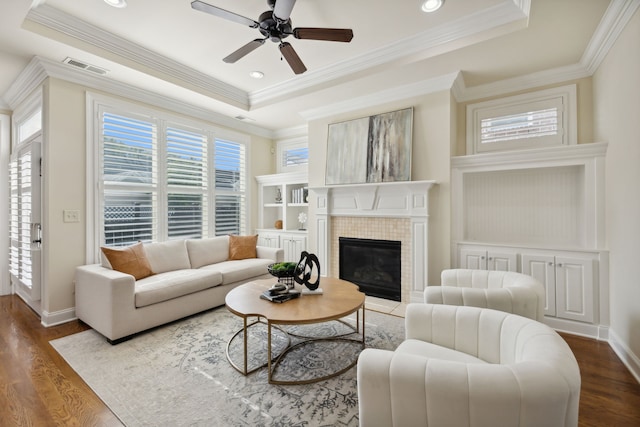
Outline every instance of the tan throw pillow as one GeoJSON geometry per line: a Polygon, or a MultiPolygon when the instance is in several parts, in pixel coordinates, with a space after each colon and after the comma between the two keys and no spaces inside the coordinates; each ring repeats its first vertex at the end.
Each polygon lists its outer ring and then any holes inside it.
{"type": "Polygon", "coordinates": [[[140,242],[128,247],[122,248],[113,248],[101,247],[102,252],[107,258],[113,269],[133,276],[137,280],[147,277],[153,274],[149,263],[145,255],[143,244],[140,242]]]}
{"type": "Polygon", "coordinates": [[[243,236],[229,235],[229,260],[240,260],[250,258],[257,258],[257,253],[256,248],[258,235],[252,236],[243,236]]]}

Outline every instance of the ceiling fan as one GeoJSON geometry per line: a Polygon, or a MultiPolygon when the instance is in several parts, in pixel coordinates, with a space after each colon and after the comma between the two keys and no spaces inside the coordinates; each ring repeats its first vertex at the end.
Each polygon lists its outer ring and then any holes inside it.
{"type": "Polygon", "coordinates": [[[270,10],[263,12],[259,17],[257,21],[200,1],[196,0],[191,3],[193,9],[208,13],[249,27],[258,29],[264,38],[258,38],[241,47],[223,59],[224,63],[234,63],[262,45],[267,39],[279,44],[279,48],[282,54],[295,74],[302,74],[307,70],[304,64],[290,43],[282,40],[291,35],[298,39],[305,39],[340,42],[350,42],[353,37],[353,30],[347,29],[303,27],[293,28],[290,16],[296,0],[266,0],[270,10]]]}

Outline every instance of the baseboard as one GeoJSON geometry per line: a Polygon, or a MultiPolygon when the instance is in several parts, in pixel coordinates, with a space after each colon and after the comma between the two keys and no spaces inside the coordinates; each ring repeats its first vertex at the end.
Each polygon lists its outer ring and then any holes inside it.
{"type": "Polygon", "coordinates": [[[607,341],[609,336],[609,326],[588,324],[574,321],[549,317],[544,317],[544,323],[559,332],[563,332],[595,339],[603,341],[607,341]]]}
{"type": "Polygon", "coordinates": [[[609,334],[609,344],[611,347],[638,382],[640,384],[640,359],[637,355],[633,353],[612,329],[609,334]]]}
{"type": "Polygon", "coordinates": [[[54,326],[78,319],[75,312],[75,307],[70,308],[50,313],[44,310],[42,311],[41,318],[41,322],[43,326],[48,327],[54,326]]]}

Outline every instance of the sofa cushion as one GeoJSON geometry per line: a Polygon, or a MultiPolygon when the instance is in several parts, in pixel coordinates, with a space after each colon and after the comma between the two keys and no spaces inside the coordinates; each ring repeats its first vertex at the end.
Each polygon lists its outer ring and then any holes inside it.
{"type": "Polygon", "coordinates": [[[144,245],[146,254],[153,272],[157,274],[182,269],[188,269],[191,267],[186,247],[185,241],[181,239],[172,241],[148,243],[144,245]]]}
{"type": "Polygon", "coordinates": [[[229,260],[240,260],[257,257],[256,247],[257,243],[258,235],[248,236],[243,236],[229,235],[229,260]]]}
{"type": "Polygon", "coordinates": [[[396,351],[402,353],[420,356],[428,358],[445,360],[464,363],[481,364],[486,364],[487,362],[466,353],[420,340],[412,339],[408,339],[401,343],[398,347],[396,351]]]}
{"type": "Polygon", "coordinates": [[[219,271],[222,275],[222,281],[223,285],[234,283],[240,281],[253,279],[257,276],[268,275],[267,266],[274,261],[267,259],[253,258],[255,259],[250,259],[226,261],[211,265],[202,267],[201,270],[219,271]]]}
{"type": "Polygon", "coordinates": [[[109,263],[111,268],[120,272],[132,275],[137,280],[153,275],[151,266],[145,253],[145,249],[141,242],[136,244],[122,248],[112,248],[102,247],[101,251],[109,263]]]}
{"type": "Polygon", "coordinates": [[[137,308],[168,300],[220,285],[222,282],[222,273],[211,270],[200,270],[189,269],[185,270],[177,270],[154,275],[135,282],[135,305],[137,308]]]}
{"type": "Polygon", "coordinates": [[[228,236],[219,236],[219,237],[200,239],[190,239],[186,241],[187,250],[190,261],[191,268],[200,268],[200,267],[226,261],[229,255],[229,240],[228,236]]]}

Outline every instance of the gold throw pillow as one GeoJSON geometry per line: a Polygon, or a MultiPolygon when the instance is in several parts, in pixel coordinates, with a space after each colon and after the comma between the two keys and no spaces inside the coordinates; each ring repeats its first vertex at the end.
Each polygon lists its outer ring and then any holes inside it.
{"type": "Polygon", "coordinates": [[[256,248],[258,235],[250,236],[243,236],[229,235],[229,260],[240,260],[250,258],[257,258],[257,252],[256,248]]]}
{"type": "Polygon", "coordinates": [[[139,242],[128,247],[120,248],[113,248],[101,247],[101,249],[111,265],[113,269],[133,276],[137,280],[147,277],[153,274],[150,265],[146,256],[142,242],[139,242]]]}

